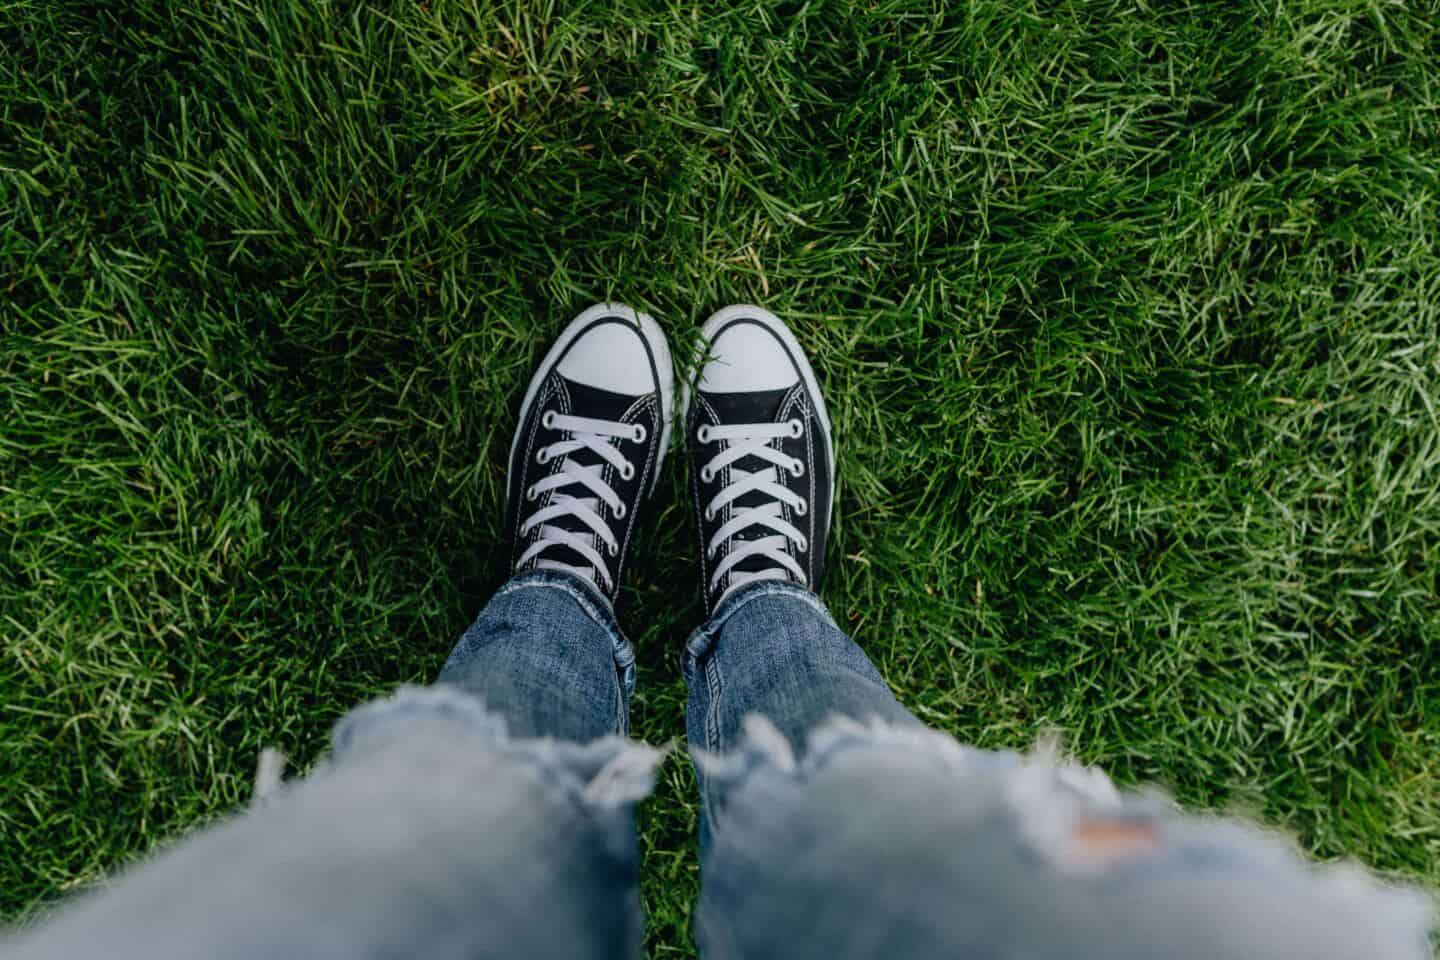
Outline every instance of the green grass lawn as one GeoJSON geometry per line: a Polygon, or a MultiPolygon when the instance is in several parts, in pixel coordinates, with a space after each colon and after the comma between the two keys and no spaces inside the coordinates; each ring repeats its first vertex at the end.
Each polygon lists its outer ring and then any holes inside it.
{"type": "MultiPolygon", "coordinates": [[[[403,681],[424,682],[504,574],[502,466],[521,391],[548,340],[584,305],[610,297],[650,309],[678,345],[718,305],[756,300],[789,319],[812,356],[837,420],[841,479],[828,601],[909,706],[928,722],[985,747],[1024,747],[1048,732],[1125,783],[1163,783],[1189,807],[1256,814],[1327,859],[1349,854],[1397,876],[1440,882],[1440,2],[1392,0],[661,2],[239,0],[221,3],[0,1],[0,911],[13,919],[247,799],[257,750],[276,744],[305,768],[323,754],[328,728],[347,707],[403,681]]],[[[676,470],[646,525],[620,613],[641,657],[635,731],[653,743],[683,737],[682,639],[699,617],[693,528],[676,470]]],[[[642,814],[651,956],[688,955],[697,799],[688,762],[674,757],[642,814]]]]}

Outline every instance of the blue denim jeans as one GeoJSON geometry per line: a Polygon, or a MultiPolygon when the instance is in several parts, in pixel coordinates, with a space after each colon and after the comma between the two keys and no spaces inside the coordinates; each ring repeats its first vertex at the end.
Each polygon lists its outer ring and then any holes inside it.
{"type": "MultiPolygon", "coordinates": [[[[759,583],[730,597],[687,643],[688,725],[706,809],[697,933],[709,958],[1223,958],[1424,958],[1429,905],[1419,894],[1379,884],[1357,868],[1313,869],[1279,841],[1243,824],[1183,816],[1158,798],[1120,795],[1102,774],[1048,757],[974,751],[922,726],[899,705],[869,661],[812,595],[787,586],[759,583]]],[[[633,810],[652,785],[659,752],[624,740],[634,658],[603,599],[567,574],[536,572],[507,583],[463,636],[434,688],[409,689],[352,711],[337,727],[330,761],[306,781],[286,784],[242,815],[198,834],[3,945],[4,956],[34,958],[114,957],[628,958],[641,950],[641,915],[633,810]]]]}

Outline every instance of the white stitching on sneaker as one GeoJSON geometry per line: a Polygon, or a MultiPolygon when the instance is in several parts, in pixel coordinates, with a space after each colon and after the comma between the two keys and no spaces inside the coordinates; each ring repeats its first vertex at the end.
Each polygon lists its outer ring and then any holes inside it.
{"type": "Polygon", "coordinates": [[[544,427],[564,433],[566,438],[541,448],[536,454],[536,461],[543,464],[557,458],[564,458],[558,471],[533,484],[524,492],[527,500],[535,500],[549,493],[546,504],[526,517],[518,531],[523,538],[538,527],[539,537],[519,558],[516,568],[522,568],[533,559],[536,568],[559,569],[584,577],[606,592],[615,584],[607,562],[594,545],[597,538],[611,557],[619,553],[619,543],[599,507],[608,506],[612,515],[621,519],[629,512],[625,502],[603,478],[605,463],[583,467],[569,457],[580,450],[591,450],[628,480],[635,475],[635,466],[618,450],[618,441],[642,442],[633,424],[560,414],[547,409],[541,418],[544,427]],[[591,567],[580,567],[538,556],[544,551],[559,544],[571,548],[591,563],[591,567]],[[563,516],[575,517],[593,532],[591,536],[558,527],[549,522],[563,516]],[[582,498],[559,490],[577,483],[596,495],[582,498]]]}
{"type": "Polygon", "coordinates": [[[776,439],[797,437],[795,420],[783,423],[706,425],[696,431],[699,444],[720,443],[722,449],[701,468],[701,478],[707,483],[729,465],[729,481],[704,507],[707,521],[736,499],[756,491],[773,499],[763,505],[734,509],[733,516],[716,530],[707,546],[707,555],[712,558],[740,532],[756,525],[775,532],[771,535],[733,545],[712,575],[709,588],[712,592],[728,574],[731,581],[717,603],[740,586],[759,580],[793,580],[804,586],[809,584],[804,570],[787,549],[788,541],[805,550],[806,537],[783,518],[782,503],[801,515],[808,509],[804,498],[779,482],[778,467],[795,475],[796,466],[803,470],[803,462],[769,445],[776,439]],[[731,572],[736,565],[753,556],[761,556],[775,564],[764,570],[731,572]],[[757,471],[747,471],[731,465],[749,456],[774,464],[757,471]]]}

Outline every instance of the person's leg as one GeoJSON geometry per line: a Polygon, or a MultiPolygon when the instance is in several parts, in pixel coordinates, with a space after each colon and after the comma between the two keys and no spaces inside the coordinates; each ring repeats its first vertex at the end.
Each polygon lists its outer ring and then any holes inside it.
{"type": "Polygon", "coordinates": [[[197,835],[5,945],[7,956],[34,958],[302,957],[375,958],[627,957],[639,954],[641,929],[633,807],[649,790],[658,753],[622,739],[632,658],[610,612],[635,517],[661,463],[669,400],[669,355],[654,323],[623,308],[604,306],[581,315],[547,357],[526,395],[510,465],[511,555],[514,574],[459,642],[435,688],[410,690],[355,710],[336,727],[332,758],[312,778],[279,788],[246,814],[197,835]]]}
{"type": "Polygon", "coordinates": [[[873,666],[810,592],[821,577],[833,459],[823,401],[795,340],[774,317],[756,308],[730,308],[710,320],[702,333],[710,352],[689,402],[686,425],[702,548],[702,581],[709,619],[689,640],[684,663],[690,690],[688,728],[703,793],[702,894],[696,917],[697,939],[707,960],[975,957],[1062,960],[1174,958],[1425,958],[1426,907],[1421,898],[1381,888],[1355,871],[1313,873],[1279,843],[1243,826],[1182,818],[1154,799],[1124,798],[1095,771],[965,748],[923,727],[898,704],[873,666]]]}
{"type": "MultiPolygon", "coordinates": [[[[683,417],[692,466],[690,474],[701,545],[701,588],[709,618],[688,641],[684,664],[688,686],[687,732],[690,745],[712,754],[727,754],[740,746],[746,716],[760,714],[799,751],[813,728],[832,715],[902,724],[919,723],[900,705],[863,651],[840,629],[814,591],[823,577],[833,503],[835,468],[830,420],[817,380],[794,335],[775,315],[751,305],[719,310],[700,331],[706,354],[694,387],[685,393],[683,417]]],[[[702,772],[700,781],[704,800],[703,843],[725,801],[721,790],[702,772]]]]}
{"type": "Polygon", "coordinates": [[[634,680],[634,655],[614,619],[613,606],[642,503],[654,489],[668,447],[672,416],[673,373],[667,342],[653,319],[620,305],[600,304],[580,314],[553,344],[527,388],[509,457],[506,523],[514,578],[495,595],[454,649],[439,680],[466,688],[506,719],[512,736],[545,737],[583,742],[628,728],[628,702],[634,680]]]}

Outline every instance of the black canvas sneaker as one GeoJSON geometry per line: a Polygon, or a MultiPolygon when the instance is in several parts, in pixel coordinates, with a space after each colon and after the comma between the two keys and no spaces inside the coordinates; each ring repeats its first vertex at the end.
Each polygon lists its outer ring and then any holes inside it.
{"type": "Polygon", "coordinates": [[[562,333],[543,360],[526,391],[510,453],[507,498],[512,567],[516,573],[537,569],[563,570],[590,581],[613,604],[642,500],[653,491],[668,444],[673,402],[673,373],[667,341],[655,320],[620,304],[598,304],[582,312],[562,333]]]}
{"type": "Polygon", "coordinates": [[[740,304],[719,310],[702,327],[704,359],[695,387],[685,391],[681,411],[691,463],[691,484],[701,537],[702,589],[708,615],[733,590],[749,583],[768,580],[785,581],[816,591],[821,581],[833,505],[834,461],[830,421],[814,374],[794,336],[776,316],[758,307],[740,304]]]}

